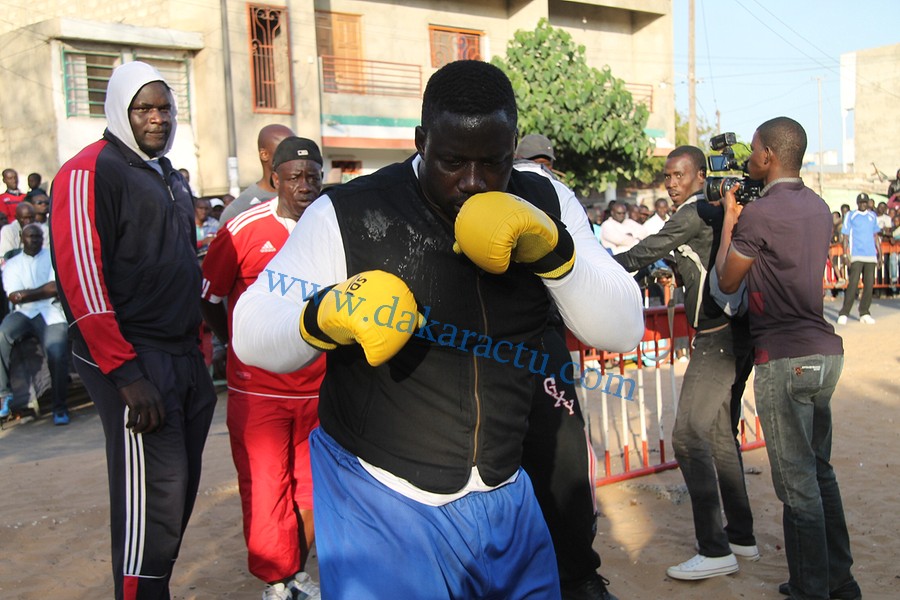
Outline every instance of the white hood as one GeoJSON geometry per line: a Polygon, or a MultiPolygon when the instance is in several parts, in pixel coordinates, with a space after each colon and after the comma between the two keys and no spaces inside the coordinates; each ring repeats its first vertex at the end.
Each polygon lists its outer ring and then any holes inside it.
{"type": "MultiPolygon", "coordinates": [[[[162,76],[156,68],[146,63],[135,61],[122,64],[114,70],[109,80],[105,102],[105,111],[109,131],[136,153],[140,157],[146,161],[152,158],[144,153],[138,146],[132,130],[129,118],[128,109],[134,97],[144,85],[157,81],[167,84],[162,76]]],[[[166,154],[171,148],[174,142],[177,122],[177,104],[172,93],[171,124],[171,130],[165,147],[157,158],[166,154]]]]}

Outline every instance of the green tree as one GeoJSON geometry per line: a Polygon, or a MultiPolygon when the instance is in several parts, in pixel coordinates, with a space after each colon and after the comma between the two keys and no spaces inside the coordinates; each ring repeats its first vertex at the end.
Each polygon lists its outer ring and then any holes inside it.
{"type": "MultiPolygon", "coordinates": [[[[697,121],[697,131],[698,145],[704,152],[709,153],[709,140],[717,133],[715,128],[707,123],[703,117],[698,116],[697,121]]],[[[688,145],[688,119],[676,110],[675,119],[675,146],[688,145]]]]}
{"type": "MultiPolygon", "coordinates": [[[[698,117],[697,129],[698,139],[698,145],[704,152],[707,156],[711,154],[719,154],[719,152],[715,152],[710,149],[710,140],[718,133],[716,129],[705,121],[702,117],[698,117]]],[[[687,118],[677,111],[675,116],[676,132],[676,146],[684,145],[688,144],[688,125],[687,118]]],[[[751,152],[748,144],[736,136],[737,141],[732,147],[737,162],[742,164],[748,159],[751,152]]]]}
{"type": "Polygon", "coordinates": [[[546,19],[541,19],[534,31],[517,31],[506,50],[506,58],[496,57],[491,61],[510,77],[518,101],[520,134],[541,133],[552,140],[556,157],[554,167],[565,173],[564,182],[581,193],[603,190],[607,182],[641,177],[649,165],[650,140],[644,131],[649,113],[646,106],[634,103],[632,96],[624,87],[624,81],[614,76],[607,66],[600,70],[586,65],[584,46],[576,45],[569,33],[551,26],[546,19]]]}

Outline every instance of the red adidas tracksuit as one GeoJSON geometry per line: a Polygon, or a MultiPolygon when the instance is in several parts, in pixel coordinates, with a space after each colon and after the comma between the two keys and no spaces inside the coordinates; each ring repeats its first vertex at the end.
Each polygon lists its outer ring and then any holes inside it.
{"type": "MultiPolygon", "coordinates": [[[[324,355],[306,368],[287,374],[278,374],[244,364],[228,347],[227,374],[229,393],[227,421],[242,503],[244,530],[248,551],[248,565],[250,572],[267,583],[297,574],[305,560],[305,548],[297,529],[303,530],[294,511],[313,509],[308,435],[318,424],[318,392],[324,373],[324,355]]],[[[238,299],[286,242],[295,221],[276,216],[277,197],[244,212],[230,220],[211,243],[203,263],[202,299],[216,303],[227,297],[229,316],[238,299]]],[[[275,294],[280,288],[280,274],[271,274],[275,294]]]]}

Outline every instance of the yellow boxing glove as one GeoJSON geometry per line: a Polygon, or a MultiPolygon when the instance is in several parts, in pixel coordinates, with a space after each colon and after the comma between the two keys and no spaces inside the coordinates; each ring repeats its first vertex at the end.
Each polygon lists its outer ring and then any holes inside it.
{"type": "Polygon", "coordinates": [[[564,224],[521,198],[504,192],[489,192],[473,195],[464,203],[456,218],[454,252],[463,253],[479,267],[492,274],[505,273],[511,260],[522,264],[543,278],[558,279],[566,275],[574,267],[575,253],[573,240],[565,228],[564,224]]]}
{"type": "Polygon", "coordinates": [[[404,346],[416,329],[424,323],[424,317],[418,312],[416,300],[406,284],[393,274],[378,270],[359,273],[344,282],[328,288],[309,298],[301,313],[300,332],[304,340],[315,348],[325,351],[334,349],[341,345],[360,344],[370,365],[378,366],[388,361],[404,346]]]}

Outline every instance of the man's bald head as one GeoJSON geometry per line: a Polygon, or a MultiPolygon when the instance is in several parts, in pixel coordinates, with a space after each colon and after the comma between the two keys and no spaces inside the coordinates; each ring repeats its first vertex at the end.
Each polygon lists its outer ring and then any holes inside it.
{"type": "Polygon", "coordinates": [[[260,162],[263,169],[263,174],[261,179],[257,183],[261,188],[272,192],[276,191],[272,178],[273,171],[272,162],[276,148],[284,139],[294,136],[293,131],[286,126],[278,124],[270,124],[262,128],[258,135],[258,150],[260,162]]]}
{"type": "Polygon", "coordinates": [[[43,229],[39,224],[35,223],[31,223],[23,227],[23,234],[29,231],[34,231],[39,232],[42,237],[43,235],[43,229]]]}
{"type": "Polygon", "coordinates": [[[23,228],[28,224],[33,223],[35,218],[35,210],[33,205],[30,202],[24,201],[18,204],[15,209],[15,215],[16,219],[23,228]]]}
{"type": "Polygon", "coordinates": [[[289,127],[278,124],[271,124],[263,127],[259,132],[258,137],[258,148],[261,154],[264,150],[268,152],[270,159],[279,143],[286,138],[294,136],[294,132],[289,127]]]}

